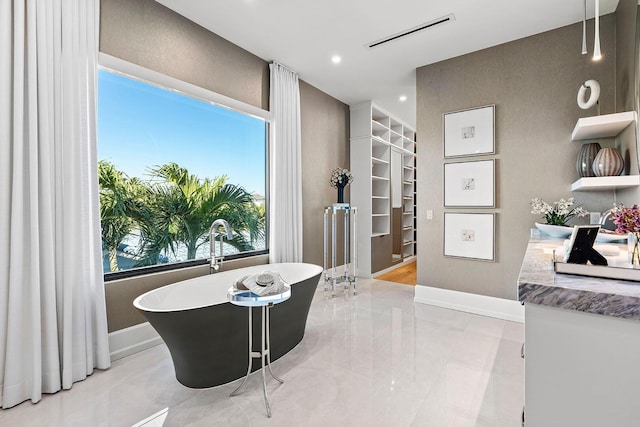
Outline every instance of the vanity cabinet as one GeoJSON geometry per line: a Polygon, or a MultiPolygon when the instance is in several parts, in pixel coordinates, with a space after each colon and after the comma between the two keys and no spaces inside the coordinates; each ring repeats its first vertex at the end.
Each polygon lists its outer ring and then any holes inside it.
{"type": "Polygon", "coordinates": [[[393,249],[392,233],[399,233],[401,241],[401,258],[406,258],[414,255],[415,231],[415,135],[414,129],[370,101],[350,106],[350,168],[355,180],[351,183],[350,203],[359,208],[358,235],[358,267],[361,275],[368,277],[393,265],[392,253],[393,249]],[[392,207],[400,208],[401,228],[394,230],[392,226],[392,207]],[[392,174],[392,169],[399,171],[392,174]]]}
{"type": "Polygon", "coordinates": [[[518,300],[525,305],[525,427],[560,427],[570,426],[591,427],[614,426],[619,427],[640,425],[638,410],[640,375],[640,283],[591,277],[559,274],[552,272],[551,251],[563,244],[563,239],[532,239],[528,245],[518,282],[518,300]]]}
{"type": "Polygon", "coordinates": [[[624,427],[638,426],[640,422],[638,411],[640,375],[640,321],[601,315],[543,305],[525,303],[525,330],[526,348],[525,371],[525,427],[564,427],[568,426],[595,427],[609,426],[624,427]]]}

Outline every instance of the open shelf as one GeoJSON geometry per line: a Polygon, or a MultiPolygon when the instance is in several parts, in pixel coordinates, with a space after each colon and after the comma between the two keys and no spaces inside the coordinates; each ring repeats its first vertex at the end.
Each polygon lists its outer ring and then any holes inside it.
{"type": "Polygon", "coordinates": [[[395,146],[402,147],[402,136],[391,131],[390,136],[390,143],[395,146]]]}
{"type": "Polygon", "coordinates": [[[640,186],[640,175],[626,175],[624,176],[594,177],[587,177],[581,178],[574,182],[571,187],[571,191],[607,191],[640,186]]]}
{"type": "Polygon", "coordinates": [[[378,121],[374,120],[372,120],[372,130],[375,131],[385,132],[389,130],[388,127],[378,121]]]}
{"type": "Polygon", "coordinates": [[[636,120],[636,114],[634,111],[624,112],[591,117],[579,118],[572,133],[572,140],[575,141],[581,140],[611,137],[615,137],[629,125],[636,120]]]}
{"type": "Polygon", "coordinates": [[[373,134],[371,136],[372,140],[372,144],[374,143],[381,144],[381,145],[386,147],[388,143],[388,141],[387,141],[380,136],[373,134]]]}
{"type": "Polygon", "coordinates": [[[372,163],[375,164],[389,164],[389,161],[375,157],[372,156],[372,163]]]}

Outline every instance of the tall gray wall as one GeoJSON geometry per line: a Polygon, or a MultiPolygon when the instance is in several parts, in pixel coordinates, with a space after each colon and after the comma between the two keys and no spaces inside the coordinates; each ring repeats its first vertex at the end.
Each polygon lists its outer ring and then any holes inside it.
{"type": "MultiPolygon", "coordinates": [[[[151,0],[101,0],[100,50],[105,53],[199,86],[257,107],[269,110],[269,71],[267,62],[151,0]]],[[[331,171],[337,166],[348,167],[349,109],[346,105],[301,80],[300,88],[302,125],[303,221],[304,261],[322,265],[322,207],[335,201],[335,190],[330,188],[328,182],[331,171]]],[[[190,277],[206,274],[207,267],[198,267],[177,272],[161,273],[106,283],[107,310],[110,332],[145,321],[132,307],[131,302],[135,297],[150,289],[190,277]]],[[[256,263],[266,263],[266,257],[257,257],[256,263]]],[[[239,265],[244,265],[250,260],[243,260],[239,265]]]]}
{"type": "MultiPolygon", "coordinates": [[[[570,185],[578,178],[574,163],[581,145],[571,141],[571,133],[578,118],[597,114],[595,110],[583,111],[577,106],[576,97],[579,86],[587,79],[598,79],[602,89],[600,100],[602,114],[616,112],[616,17],[612,14],[601,18],[601,42],[604,58],[599,62],[593,62],[589,55],[581,55],[582,25],[576,24],[501,45],[417,69],[417,88],[418,282],[423,285],[508,299],[516,299],[516,281],[531,229],[538,218],[530,213],[529,200],[536,196],[550,202],[571,196],[570,185]],[[496,156],[497,162],[496,185],[497,197],[496,262],[483,262],[443,257],[443,153],[442,130],[443,113],[488,104],[496,104],[496,156]],[[426,210],[434,210],[433,220],[427,220],[426,210]]],[[[589,210],[601,212],[610,208],[614,200],[613,192],[600,193],[573,193],[577,200],[589,210]]],[[[593,42],[592,21],[589,26],[589,42],[593,42]]],[[[614,140],[602,140],[602,145],[614,145],[614,140]]],[[[478,212],[482,210],[457,210],[478,212]]]]}
{"type": "MultiPolygon", "coordinates": [[[[337,167],[349,168],[349,107],[305,82],[300,82],[302,142],[302,169],[304,176],[302,188],[303,194],[303,236],[303,259],[307,262],[323,265],[323,208],[337,201],[337,190],[329,186],[330,173],[337,167]]],[[[336,255],[338,260],[343,258],[342,239],[338,238],[336,255]]],[[[349,186],[345,194],[345,200],[349,200],[349,186]]]]}

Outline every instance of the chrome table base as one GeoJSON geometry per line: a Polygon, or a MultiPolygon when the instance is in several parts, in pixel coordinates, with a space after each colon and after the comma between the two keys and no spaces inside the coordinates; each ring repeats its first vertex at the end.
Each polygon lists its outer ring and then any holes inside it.
{"type": "Polygon", "coordinates": [[[324,282],[324,290],[327,292],[330,284],[332,292],[332,297],[336,297],[336,286],[341,283],[345,283],[345,289],[352,287],[354,295],[357,294],[357,229],[356,225],[357,217],[357,208],[349,205],[348,203],[340,203],[325,207],[324,214],[324,270],[323,274],[324,282]],[[337,218],[337,211],[342,211],[344,214],[344,224],[343,273],[338,274],[338,267],[336,266],[337,218]],[[329,266],[329,251],[331,254],[331,260],[329,266]]]}
{"type": "Polygon", "coordinates": [[[263,387],[263,394],[268,417],[271,418],[271,410],[267,392],[265,370],[265,357],[268,369],[271,376],[280,383],[285,382],[274,374],[271,367],[270,352],[270,309],[274,303],[269,304],[261,307],[262,318],[261,327],[261,351],[253,351],[253,322],[252,307],[248,307],[249,313],[248,347],[249,351],[248,366],[247,374],[242,382],[229,396],[236,396],[247,381],[252,369],[253,358],[261,358],[261,367],[263,387]]]}
{"type": "Polygon", "coordinates": [[[263,394],[268,417],[271,418],[271,410],[267,393],[265,371],[265,357],[266,359],[266,364],[272,377],[282,384],[284,381],[274,375],[271,367],[270,352],[270,311],[273,306],[290,298],[291,294],[291,287],[285,284],[281,293],[261,296],[250,291],[238,290],[231,287],[228,292],[228,298],[231,303],[235,305],[248,307],[249,311],[248,322],[248,367],[246,376],[240,385],[229,396],[237,395],[247,381],[251,372],[254,358],[260,358],[263,384],[263,394]],[[261,344],[259,352],[253,350],[253,316],[252,307],[261,306],[261,344]]]}

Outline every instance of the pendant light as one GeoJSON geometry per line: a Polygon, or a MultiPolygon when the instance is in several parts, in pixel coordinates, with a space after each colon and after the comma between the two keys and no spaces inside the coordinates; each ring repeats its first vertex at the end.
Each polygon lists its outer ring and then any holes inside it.
{"type": "Polygon", "coordinates": [[[586,29],[586,23],[587,9],[586,11],[587,4],[587,0],[584,0],[584,8],[583,27],[583,31],[582,48],[582,52],[580,52],[584,55],[587,54],[587,50],[586,29]]]}
{"type": "Polygon", "coordinates": [[[598,61],[602,58],[600,46],[599,23],[599,0],[595,0],[595,36],[593,58],[594,61],[598,61]]]}

